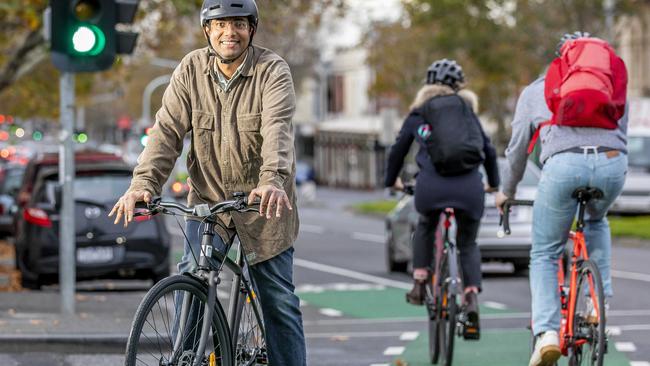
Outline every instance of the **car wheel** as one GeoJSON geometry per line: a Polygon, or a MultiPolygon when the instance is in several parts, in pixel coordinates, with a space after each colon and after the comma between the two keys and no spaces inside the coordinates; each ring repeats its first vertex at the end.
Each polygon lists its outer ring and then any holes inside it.
{"type": "Polygon", "coordinates": [[[386,259],[388,272],[395,272],[406,273],[407,271],[408,261],[396,261],[394,258],[394,245],[395,245],[393,236],[392,232],[389,228],[388,230],[386,246],[387,251],[386,254],[386,259]]]}
{"type": "Polygon", "coordinates": [[[35,277],[37,278],[31,278],[24,276],[23,272],[21,272],[21,286],[25,289],[36,290],[40,290],[42,285],[42,284],[38,276],[35,277]]]}
{"type": "Polygon", "coordinates": [[[529,269],[529,262],[527,261],[515,261],[514,263],[513,261],[514,270],[515,274],[521,274],[525,271],[529,269]]]}
{"type": "Polygon", "coordinates": [[[160,281],[170,276],[170,271],[168,267],[167,270],[164,270],[158,273],[153,273],[151,279],[153,282],[155,284],[160,281]]]}

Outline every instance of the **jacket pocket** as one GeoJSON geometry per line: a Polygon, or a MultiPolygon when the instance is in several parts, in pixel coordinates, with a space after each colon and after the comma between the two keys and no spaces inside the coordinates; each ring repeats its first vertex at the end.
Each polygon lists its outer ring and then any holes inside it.
{"type": "Polygon", "coordinates": [[[196,147],[195,151],[198,159],[199,163],[207,163],[214,149],[215,121],[214,115],[212,113],[197,111],[192,111],[192,116],[193,142],[196,147]]]}
{"type": "Polygon", "coordinates": [[[262,142],[262,136],[260,132],[261,124],[261,114],[248,114],[237,116],[237,127],[239,132],[240,144],[239,148],[242,156],[243,162],[250,162],[260,158],[262,142]]]}

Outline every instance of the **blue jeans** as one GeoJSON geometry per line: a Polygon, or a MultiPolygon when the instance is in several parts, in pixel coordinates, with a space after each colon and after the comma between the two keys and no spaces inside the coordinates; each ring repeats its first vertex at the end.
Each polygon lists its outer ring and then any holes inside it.
{"type": "Polygon", "coordinates": [[[616,156],[609,158],[606,153],[588,154],[566,152],[554,155],[545,162],[540,180],[533,210],[533,225],[530,272],[530,283],[532,299],[532,309],[533,333],[537,334],[550,330],[560,330],[560,301],[557,286],[558,260],[562,255],[570,229],[577,212],[577,201],[570,196],[576,188],[583,186],[599,188],[605,194],[602,199],[590,201],[586,207],[584,232],[590,258],[597,264],[602,276],[605,295],[609,297],[613,296],[610,271],[611,249],[611,236],[606,214],[610,206],[623,189],[627,167],[627,155],[620,153],[616,156]]]}
{"type": "MultiPolygon", "coordinates": [[[[269,360],[269,366],[302,366],[306,365],[306,349],[302,321],[302,316],[299,306],[299,299],[294,292],[295,287],[292,282],[293,274],[293,255],[294,251],[293,247],[272,258],[263,262],[250,266],[250,273],[257,293],[259,297],[264,319],[269,360]]],[[[200,253],[200,243],[203,226],[198,221],[187,220],[186,227],[186,234],[198,261],[200,253]]],[[[183,273],[192,270],[196,264],[188,243],[186,240],[183,257],[178,265],[179,272],[183,273]]],[[[215,235],[213,242],[215,249],[224,250],[225,245],[219,235],[215,235]]]]}

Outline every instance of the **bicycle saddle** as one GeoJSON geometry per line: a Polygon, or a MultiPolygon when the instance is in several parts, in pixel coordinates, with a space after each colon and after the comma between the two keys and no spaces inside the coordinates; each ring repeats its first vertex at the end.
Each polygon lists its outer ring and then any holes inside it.
{"type": "Polygon", "coordinates": [[[588,187],[580,187],[575,190],[572,194],[572,198],[575,198],[581,201],[587,202],[592,199],[599,199],[603,198],[604,194],[600,189],[592,187],[588,187]]]}

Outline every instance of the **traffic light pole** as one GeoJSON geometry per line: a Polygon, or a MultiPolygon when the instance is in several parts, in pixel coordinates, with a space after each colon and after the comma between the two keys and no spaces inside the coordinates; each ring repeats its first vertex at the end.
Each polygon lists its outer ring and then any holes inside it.
{"type": "Polygon", "coordinates": [[[59,179],[62,190],[62,196],[60,221],[59,279],[61,295],[61,312],[66,315],[73,315],[75,311],[76,256],[73,187],[75,167],[73,136],[74,130],[74,106],[75,102],[74,83],[74,74],[69,72],[62,72],[60,79],[60,118],[61,126],[59,156],[59,179]]]}

